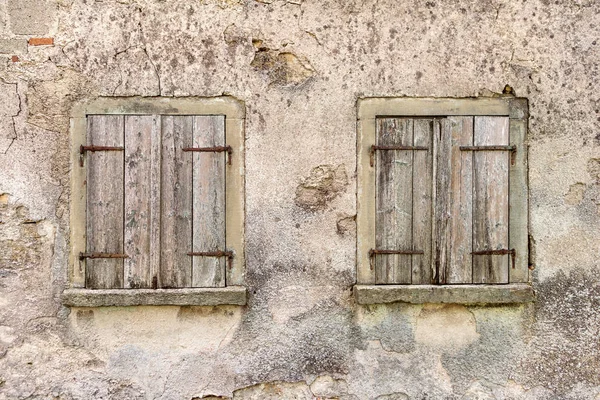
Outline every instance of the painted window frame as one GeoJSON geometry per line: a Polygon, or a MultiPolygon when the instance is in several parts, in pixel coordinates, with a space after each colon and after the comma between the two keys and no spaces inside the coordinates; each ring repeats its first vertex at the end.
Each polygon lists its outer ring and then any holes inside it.
{"type": "Polygon", "coordinates": [[[357,283],[354,289],[358,304],[399,302],[418,303],[518,303],[534,301],[529,264],[529,223],[527,145],[528,102],[526,98],[517,98],[511,95],[487,98],[364,98],[357,101],[357,251],[356,255],[357,283]],[[501,284],[385,285],[375,285],[375,272],[370,261],[369,251],[375,247],[375,216],[376,208],[375,191],[376,177],[375,168],[371,166],[371,146],[376,141],[376,118],[381,117],[433,117],[438,116],[509,116],[510,144],[516,148],[509,176],[509,221],[511,228],[509,232],[510,246],[516,249],[515,269],[511,271],[508,284],[501,284]]]}
{"type": "Polygon", "coordinates": [[[80,103],[73,107],[70,122],[71,158],[70,247],[68,269],[69,286],[62,294],[63,304],[69,306],[92,306],[173,305],[214,305],[223,304],[246,305],[244,236],[245,222],[245,154],[244,150],[245,106],[243,102],[228,96],[219,97],[200,97],[178,98],[154,97],[150,98],[136,97],[112,98],[106,97],[80,103]],[[80,167],[80,146],[86,144],[87,115],[223,115],[225,119],[226,144],[232,147],[233,155],[230,159],[231,163],[226,170],[226,198],[225,209],[226,214],[225,231],[227,247],[235,253],[231,266],[226,269],[227,287],[162,289],[85,289],[85,260],[80,260],[79,255],[86,247],[86,191],[85,186],[86,168],[80,167]]]}

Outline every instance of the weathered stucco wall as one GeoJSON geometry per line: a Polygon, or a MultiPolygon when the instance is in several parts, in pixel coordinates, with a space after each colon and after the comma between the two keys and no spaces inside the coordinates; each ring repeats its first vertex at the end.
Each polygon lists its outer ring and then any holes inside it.
{"type": "Polygon", "coordinates": [[[600,252],[600,97],[598,93],[600,5],[596,0],[451,1],[175,0],[0,0],[0,182],[0,399],[33,398],[189,399],[212,395],[238,399],[313,398],[376,399],[600,399],[600,252]],[[246,307],[151,307],[71,309],[62,307],[58,296],[66,285],[69,193],[69,113],[73,102],[98,96],[216,96],[224,93],[244,101],[247,108],[246,143],[247,282],[250,302],[246,307]],[[507,82],[530,101],[530,149],[531,233],[534,240],[536,304],[505,307],[479,307],[397,304],[365,307],[356,305],[350,293],[355,280],[355,155],[357,98],[367,96],[478,96],[500,91],[507,82]]]}

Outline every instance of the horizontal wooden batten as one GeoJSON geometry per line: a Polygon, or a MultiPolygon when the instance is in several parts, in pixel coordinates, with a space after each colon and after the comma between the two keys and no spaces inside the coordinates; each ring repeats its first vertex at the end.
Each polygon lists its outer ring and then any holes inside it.
{"type": "Polygon", "coordinates": [[[417,304],[432,303],[477,304],[505,304],[534,302],[535,298],[534,289],[528,284],[480,285],[465,284],[465,285],[354,285],[354,292],[358,304],[378,304],[400,302],[417,304]]]}
{"type": "Polygon", "coordinates": [[[209,306],[220,305],[246,305],[246,288],[239,286],[231,286],[222,288],[196,288],[174,289],[104,289],[100,290],[78,289],[66,289],[62,295],[62,302],[65,306],[76,307],[93,307],[155,305],[183,306],[188,305],[205,305],[209,306]]]}

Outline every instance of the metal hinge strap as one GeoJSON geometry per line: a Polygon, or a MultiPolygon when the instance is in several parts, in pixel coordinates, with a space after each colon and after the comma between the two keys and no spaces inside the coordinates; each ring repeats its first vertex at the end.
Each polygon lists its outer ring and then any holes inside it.
{"type": "Polygon", "coordinates": [[[392,145],[372,145],[370,148],[370,166],[373,167],[374,165],[374,155],[376,151],[400,150],[411,151],[426,151],[430,148],[423,146],[414,146],[392,145]]]}
{"type": "Polygon", "coordinates": [[[470,253],[473,255],[504,255],[511,254],[512,269],[515,269],[515,263],[516,253],[515,249],[499,249],[497,250],[489,250],[475,251],[470,253]]]}
{"type": "Polygon", "coordinates": [[[193,147],[183,148],[184,153],[185,152],[227,152],[228,154],[228,163],[230,166],[232,162],[232,158],[233,150],[231,146],[227,145],[227,146],[202,147],[197,148],[193,147]]]}
{"type": "Polygon", "coordinates": [[[495,146],[459,146],[460,151],[509,151],[516,152],[517,148],[513,145],[499,145],[495,146]]]}
{"type": "Polygon", "coordinates": [[[233,263],[234,254],[233,251],[212,251],[208,252],[190,252],[186,254],[189,256],[193,256],[214,257],[227,257],[228,259],[228,263],[229,269],[232,269],[233,263]]]}
{"type": "Polygon", "coordinates": [[[80,166],[83,167],[83,158],[86,152],[109,151],[123,151],[125,147],[113,146],[104,146],[86,145],[82,145],[81,144],[79,154],[80,152],[80,166]]]}
{"type": "Polygon", "coordinates": [[[79,256],[79,260],[90,259],[105,259],[128,258],[130,257],[126,254],[116,253],[80,253],[79,256]]]}
{"type": "Polygon", "coordinates": [[[378,249],[369,249],[370,267],[373,271],[373,260],[376,255],[415,255],[424,254],[424,251],[420,250],[398,250],[378,249]]]}

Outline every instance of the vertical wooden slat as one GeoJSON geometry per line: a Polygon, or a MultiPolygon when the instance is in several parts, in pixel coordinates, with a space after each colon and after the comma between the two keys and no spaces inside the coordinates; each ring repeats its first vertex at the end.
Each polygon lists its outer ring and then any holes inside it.
{"type": "MultiPolygon", "coordinates": [[[[192,243],[194,252],[205,252],[225,250],[225,165],[226,153],[217,153],[203,152],[193,154],[193,232],[192,243]]],[[[221,258],[201,256],[194,256],[192,270],[192,287],[225,287],[225,272],[226,258],[221,258]]],[[[196,116],[194,122],[193,147],[204,147],[225,146],[224,116],[196,116]]]]}
{"type": "MultiPolygon", "coordinates": [[[[517,149],[510,167],[509,187],[510,205],[509,236],[509,247],[515,250],[515,268],[509,268],[509,282],[527,282],[529,277],[528,252],[528,201],[527,178],[527,147],[526,143],[527,127],[526,114],[520,118],[510,119],[510,144],[516,146],[517,149]]],[[[522,107],[527,111],[527,105],[526,101],[522,101],[522,107]]]]}
{"type": "MultiPolygon", "coordinates": [[[[87,175],[87,239],[86,252],[91,253],[123,253],[123,151],[100,151],[86,153],[87,175]]],[[[111,288],[123,288],[123,259],[87,259],[86,264],[86,287],[94,289],[111,288]]],[[[99,146],[124,146],[124,120],[122,116],[89,116],[87,144],[99,146]]]]}
{"type": "MultiPolygon", "coordinates": [[[[508,248],[508,232],[509,214],[508,195],[509,177],[508,173],[510,153],[503,151],[477,151],[474,155],[474,191],[473,251],[498,250],[508,248]]],[[[473,255],[473,283],[508,283],[509,255],[473,255]]],[[[475,117],[474,145],[478,146],[493,145],[509,145],[509,117],[475,117]]]]}
{"type": "MultiPolygon", "coordinates": [[[[376,202],[377,206],[376,225],[376,245],[378,249],[395,250],[412,250],[412,191],[413,151],[403,150],[385,150],[377,152],[377,167],[376,202]]],[[[376,283],[401,284],[411,283],[412,271],[412,255],[377,255],[376,260],[376,283]]],[[[384,118],[377,120],[377,144],[382,145],[398,145],[413,146],[413,119],[384,118]]]]}
{"type": "Polygon", "coordinates": [[[225,198],[226,204],[226,225],[225,229],[227,250],[233,251],[234,255],[231,265],[226,268],[226,283],[228,286],[241,285],[245,285],[245,254],[244,249],[245,205],[245,156],[244,119],[230,118],[228,115],[225,119],[225,132],[227,145],[231,146],[233,150],[233,154],[231,159],[226,166],[225,178],[226,184],[226,194],[225,198]]]}
{"type": "Polygon", "coordinates": [[[150,195],[150,257],[151,273],[149,274],[152,278],[152,287],[158,287],[158,280],[160,271],[161,253],[161,216],[162,212],[161,207],[162,189],[161,191],[162,157],[162,117],[154,114],[152,122],[153,126],[152,128],[150,180],[151,184],[150,195]]]}
{"type": "Polygon", "coordinates": [[[164,288],[191,287],[191,276],[192,258],[187,253],[192,251],[192,153],[183,152],[183,148],[192,146],[193,117],[187,116],[163,116],[162,121],[162,144],[161,223],[161,256],[159,285],[164,288]]]}
{"type": "Polygon", "coordinates": [[[432,143],[433,129],[433,119],[414,119],[414,146],[428,147],[427,151],[419,150],[414,152],[413,157],[414,161],[413,174],[413,208],[412,212],[413,246],[415,250],[422,250],[424,255],[412,255],[412,284],[431,284],[433,278],[431,264],[431,256],[432,202],[432,165],[433,147],[432,143]]]}
{"type": "Polygon", "coordinates": [[[360,284],[372,284],[376,283],[376,277],[374,265],[374,260],[369,255],[369,251],[376,247],[376,166],[371,164],[371,155],[370,150],[371,146],[376,144],[376,140],[377,124],[375,119],[367,119],[358,121],[357,154],[357,201],[356,205],[357,209],[356,221],[357,231],[356,239],[357,249],[357,282],[360,284]]]}
{"type": "Polygon", "coordinates": [[[72,287],[81,288],[86,288],[85,260],[79,260],[79,254],[86,251],[86,233],[87,229],[86,212],[86,203],[87,199],[86,186],[87,168],[80,165],[81,156],[80,151],[80,145],[87,145],[88,127],[88,118],[84,117],[71,118],[70,128],[71,132],[71,161],[70,165],[71,171],[70,228],[70,238],[69,277],[72,287]]]}
{"type": "Polygon", "coordinates": [[[435,211],[436,218],[435,241],[436,254],[435,263],[439,275],[438,279],[439,283],[472,283],[472,264],[471,260],[472,238],[472,153],[461,151],[459,147],[473,145],[473,117],[458,117],[442,118],[440,134],[436,138],[437,144],[436,188],[435,211]]]}
{"type": "Polygon", "coordinates": [[[157,203],[154,198],[159,192],[155,190],[157,177],[160,166],[160,132],[157,128],[155,122],[156,118],[152,116],[126,116],[125,122],[125,251],[129,256],[124,262],[125,288],[151,288],[155,277],[157,264],[151,258],[156,251],[156,235],[152,234],[159,229],[157,218],[158,214],[157,203]]]}

